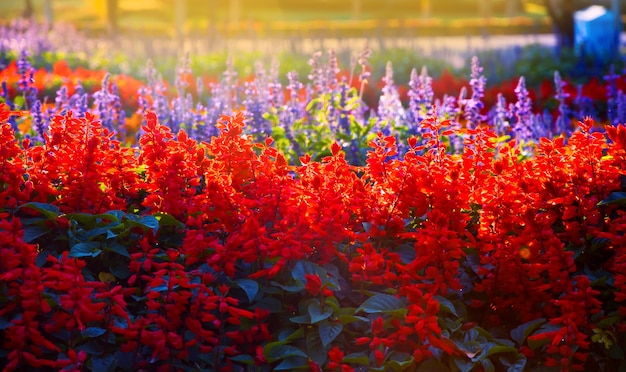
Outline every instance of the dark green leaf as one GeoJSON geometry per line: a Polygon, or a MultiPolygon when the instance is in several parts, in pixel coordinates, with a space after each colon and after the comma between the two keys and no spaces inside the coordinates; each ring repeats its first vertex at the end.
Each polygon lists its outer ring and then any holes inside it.
{"type": "Polygon", "coordinates": [[[24,226],[23,242],[27,243],[32,243],[38,238],[48,233],[53,230],[46,226],[33,225],[24,226]]]}
{"type": "Polygon", "coordinates": [[[145,216],[140,219],[139,222],[140,223],[145,226],[153,230],[154,233],[156,233],[159,227],[159,222],[156,217],[152,216],[148,215],[150,216],[145,216]]]}
{"type": "Polygon", "coordinates": [[[284,359],[295,356],[307,357],[306,353],[296,347],[289,345],[278,345],[272,348],[271,348],[267,356],[268,361],[271,362],[284,359]]]}
{"type": "Polygon", "coordinates": [[[469,359],[464,357],[463,358],[455,357],[453,361],[455,365],[460,371],[461,372],[470,372],[474,367],[475,365],[476,364],[469,359]]]}
{"type": "Polygon", "coordinates": [[[104,352],[102,348],[98,343],[94,341],[90,341],[82,345],[77,346],[76,349],[80,351],[80,350],[84,350],[87,353],[91,355],[100,355],[104,352]]]}
{"type": "Polygon", "coordinates": [[[279,365],[272,369],[278,371],[283,370],[291,371],[297,369],[307,368],[309,367],[307,358],[299,357],[292,357],[282,361],[279,365]]]}
{"type": "Polygon", "coordinates": [[[44,250],[42,250],[42,251],[38,253],[36,260],[36,265],[39,267],[43,267],[45,264],[50,254],[51,254],[50,251],[44,250]]]}
{"type": "Polygon", "coordinates": [[[314,324],[326,319],[332,315],[332,311],[331,309],[327,309],[323,311],[322,310],[318,302],[313,302],[308,305],[308,313],[310,317],[311,323],[314,324]]]}
{"type": "Polygon", "coordinates": [[[13,325],[13,323],[12,322],[7,320],[6,318],[2,317],[0,319],[0,330],[4,330],[13,325]]]}
{"type": "Polygon", "coordinates": [[[624,360],[625,357],[624,352],[620,345],[619,345],[615,342],[610,348],[608,352],[610,357],[614,359],[620,360],[624,360]]]}
{"type": "Polygon", "coordinates": [[[395,311],[405,307],[402,301],[394,296],[385,294],[377,294],[364,301],[355,312],[356,313],[363,311],[367,313],[383,313],[395,311]]]}
{"type": "Polygon", "coordinates": [[[111,372],[115,370],[115,366],[116,362],[114,355],[104,355],[106,356],[98,357],[94,356],[91,360],[91,367],[92,371],[97,372],[111,372]]]}
{"type": "Polygon", "coordinates": [[[296,293],[301,291],[305,289],[305,288],[304,284],[292,285],[291,286],[280,284],[282,283],[275,282],[271,282],[271,284],[284,290],[291,293],[296,293]]]}
{"type": "Polygon", "coordinates": [[[255,362],[253,357],[250,355],[246,354],[243,354],[228,358],[234,362],[238,362],[243,363],[250,366],[253,366],[255,362]]]}
{"type": "Polygon", "coordinates": [[[73,221],[77,221],[79,224],[84,226],[88,228],[92,228],[97,225],[97,220],[95,216],[93,214],[83,213],[72,213],[70,214],[66,214],[65,216],[68,220],[73,221]]]}
{"type": "Polygon", "coordinates": [[[128,253],[127,247],[121,244],[115,242],[107,246],[106,246],[105,250],[117,253],[118,254],[125,257],[130,258],[129,251],[128,253]]]}
{"type": "Polygon", "coordinates": [[[20,208],[26,208],[35,209],[47,218],[54,221],[57,217],[61,214],[59,208],[54,205],[43,203],[34,202],[30,202],[22,205],[20,208]]]}
{"type": "Polygon", "coordinates": [[[248,298],[249,302],[252,302],[255,298],[259,290],[259,286],[257,282],[253,280],[249,279],[239,279],[235,281],[235,284],[245,291],[246,294],[248,298]]]}
{"type": "Polygon", "coordinates": [[[304,261],[300,260],[295,265],[291,273],[294,280],[298,281],[301,283],[306,283],[305,274],[316,274],[319,276],[323,283],[325,282],[327,277],[327,273],[325,269],[318,265],[312,262],[308,261],[304,261]]]}
{"type": "Polygon", "coordinates": [[[170,214],[162,213],[157,213],[156,212],[155,217],[159,222],[159,226],[162,227],[169,226],[173,226],[179,228],[183,228],[184,224],[176,219],[172,216],[170,214]]]}
{"type": "Polygon", "coordinates": [[[626,192],[619,192],[615,191],[617,192],[612,192],[607,198],[599,202],[598,205],[604,205],[615,204],[621,206],[626,206],[626,192]]]}
{"type": "Polygon", "coordinates": [[[104,334],[106,331],[105,329],[97,327],[87,327],[82,333],[83,338],[84,337],[90,337],[88,338],[98,337],[104,334]]]}
{"type": "Polygon", "coordinates": [[[511,338],[516,342],[518,346],[522,346],[525,342],[529,335],[530,335],[541,325],[547,321],[543,318],[540,318],[524,323],[510,331],[511,338]]]}
{"type": "Polygon", "coordinates": [[[490,356],[495,354],[504,353],[518,353],[518,349],[514,347],[501,345],[496,345],[489,348],[486,354],[486,356],[490,356]]]}
{"type": "Polygon", "coordinates": [[[368,356],[364,353],[350,353],[352,354],[345,355],[343,359],[342,358],[342,363],[351,364],[356,364],[366,366],[370,365],[369,364],[369,360],[368,356]]]}
{"type": "Polygon", "coordinates": [[[612,315],[614,316],[609,316],[600,320],[596,323],[596,327],[600,328],[601,329],[605,329],[613,325],[618,322],[621,318],[621,316],[619,315],[612,315]]]}
{"type": "Polygon", "coordinates": [[[451,369],[439,361],[433,358],[430,358],[419,364],[417,368],[417,372],[447,372],[451,370],[451,369]]]}
{"type": "Polygon", "coordinates": [[[458,318],[459,316],[453,304],[447,299],[441,296],[437,295],[433,297],[439,302],[440,306],[440,312],[448,313],[453,315],[458,318]]]}
{"type": "Polygon", "coordinates": [[[495,367],[492,361],[488,359],[483,359],[481,362],[482,365],[485,372],[495,372],[495,367]]]}
{"type": "Polygon", "coordinates": [[[305,339],[306,343],[307,350],[309,354],[308,357],[318,364],[322,365],[326,362],[328,349],[323,345],[318,333],[316,332],[308,332],[305,339]]]}
{"type": "Polygon", "coordinates": [[[498,360],[507,368],[507,372],[523,372],[525,369],[527,361],[526,357],[522,354],[518,352],[516,355],[510,354],[506,354],[498,356],[498,360]]]}
{"type": "Polygon", "coordinates": [[[307,314],[303,314],[305,315],[301,315],[292,317],[289,318],[291,322],[298,324],[311,324],[311,319],[309,315],[307,314]]]}
{"type": "Polygon", "coordinates": [[[390,359],[384,364],[390,367],[395,372],[401,372],[406,370],[411,367],[414,361],[414,356],[404,353],[393,353],[390,359]]]}
{"type": "Polygon", "coordinates": [[[294,331],[289,329],[283,329],[279,334],[278,338],[279,342],[281,341],[288,342],[299,338],[303,338],[304,334],[304,330],[300,327],[294,331]]]}
{"type": "Polygon", "coordinates": [[[123,265],[118,265],[112,266],[110,267],[110,271],[116,278],[121,279],[127,279],[131,274],[129,269],[127,265],[121,264],[123,265]]]}
{"type": "Polygon", "coordinates": [[[369,319],[365,317],[349,315],[339,315],[338,318],[342,324],[346,325],[355,322],[360,321],[365,322],[369,322],[369,319]]]}
{"type": "Polygon", "coordinates": [[[325,348],[330,345],[341,332],[343,329],[343,325],[340,323],[333,323],[326,321],[319,324],[319,334],[322,344],[325,348]]]}
{"type": "Polygon", "coordinates": [[[82,257],[95,257],[101,253],[100,244],[99,242],[85,242],[76,244],[72,247],[69,253],[69,257],[77,258],[82,257]]]}

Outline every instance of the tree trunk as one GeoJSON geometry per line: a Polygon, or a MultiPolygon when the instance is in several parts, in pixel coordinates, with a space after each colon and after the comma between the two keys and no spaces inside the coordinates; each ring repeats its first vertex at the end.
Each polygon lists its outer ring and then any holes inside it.
{"type": "Polygon", "coordinates": [[[563,47],[572,47],[574,38],[574,6],[570,0],[545,0],[545,4],[549,14],[553,22],[558,44],[563,47]]]}
{"type": "Polygon", "coordinates": [[[32,2],[32,0],[25,0],[25,5],[24,9],[22,13],[22,17],[25,18],[29,19],[33,17],[34,15],[34,10],[32,2]]]}
{"type": "Polygon", "coordinates": [[[47,24],[51,26],[53,24],[54,20],[54,16],[52,4],[52,0],[45,0],[44,2],[43,11],[44,15],[44,19],[47,24]]]}
{"type": "Polygon", "coordinates": [[[187,7],[186,0],[176,0],[175,7],[175,14],[176,32],[176,36],[180,43],[183,41],[185,34],[184,36],[185,30],[184,32],[185,23],[187,15],[187,7]]]}
{"type": "Polygon", "coordinates": [[[106,0],[107,10],[107,30],[109,34],[113,34],[117,32],[118,26],[118,0],[106,0]]]}

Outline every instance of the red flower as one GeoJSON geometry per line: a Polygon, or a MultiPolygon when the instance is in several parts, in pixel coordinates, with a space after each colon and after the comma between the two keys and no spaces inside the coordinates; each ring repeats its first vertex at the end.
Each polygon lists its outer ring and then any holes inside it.
{"type": "Polygon", "coordinates": [[[305,274],[306,283],[305,284],[305,288],[307,292],[313,296],[316,296],[322,292],[323,285],[321,280],[319,276],[316,274],[305,274]]]}

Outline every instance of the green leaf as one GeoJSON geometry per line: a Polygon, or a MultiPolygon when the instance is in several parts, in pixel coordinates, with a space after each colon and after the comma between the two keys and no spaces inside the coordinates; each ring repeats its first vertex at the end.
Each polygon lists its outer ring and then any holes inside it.
{"type": "Polygon", "coordinates": [[[376,294],[363,302],[355,312],[356,313],[363,311],[368,314],[377,313],[384,313],[396,311],[405,307],[402,301],[394,296],[385,294],[376,294]]]}
{"type": "Polygon", "coordinates": [[[95,257],[101,253],[100,244],[99,242],[84,242],[73,245],[69,253],[69,257],[77,258],[82,257],[95,257]]]}
{"type": "Polygon", "coordinates": [[[615,204],[621,206],[626,206],[626,192],[619,192],[615,191],[617,192],[612,192],[607,198],[599,202],[597,205],[604,205],[615,204]]]}
{"type": "Polygon", "coordinates": [[[52,231],[52,229],[46,226],[32,225],[24,226],[23,241],[26,243],[31,243],[35,241],[39,237],[43,236],[52,231]]]}
{"type": "Polygon", "coordinates": [[[121,264],[122,265],[118,264],[119,265],[111,266],[110,268],[110,272],[118,279],[126,279],[130,277],[131,273],[127,265],[121,264]]]}
{"type": "Polygon", "coordinates": [[[271,284],[284,290],[291,293],[296,293],[301,291],[305,289],[305,285],[300,283],[300,284],[288,286],[289,285],[284,285],[280,283],[272,281],[271,284]]]}
{"type": "Polygon", "coordinates": [[[455,365],[459,370],[461,372],[469,372],[474,368],[475,364],[473,361],[467,358],[460,358],[454,357],[453,361],[455,365]]]}
{"type": "Polygon", "coordinates": [[[148,215],[150,216],[145,216],[140,219],[139,223],[153,230],[154,233],[156,233],[159,227],[159,222],[156,217],[152,216],[148,215]]]}
{"type": "Polygon", "coordinates": [[[246,294],[248,298],[249,302],[252,302],[256,296],[259,290],[259,286],[257,282],[253,280],[249,279],[239,279],[235,281],[236,285],[243,289],[246,294]]]}
{"type": "Polygon", "coordinates": [[[411,367],[414,362],[414,356],[404,353],[392,353],[390,360],[385,363],[385,365],[391,367],[392,370],[396,372],[401,372],[406,370],[411,367]]]}
{"type": "MultiPolygon", "coordinates": [[[[115,221],[120,222],[126,214],[126,213],[120,210],[110,210],[112,211],[108,211],[105,215],[110,216],[113,218],[115,218],[116,219],[111,221],[115,221]]],[[[109,219],[108,216],[107,219],[109,219]]]]}
{"type": "Polygon", "coordinates": [[[65,217],[69,220],[76,221],[82,225],[88,227],[88,228],[92,228],[97,225],[97,220],[93,214],[83,213],[69,213],[71,214],[66,214],[65,217]]]}
{"type": "Polygon", "coordinates": [[[510,354],[505,354],[498,357],[499,362],[506,367],[508,372],[523,372],[525,369],[527,361],[526,357],[522,354],[518,352],[516,355],[510,354]]]}
{"type": "Polygon", "coordinates": [[[518,349],[514,347],[501,345],[496,345],[489,348],[486,354],[486,356],[490,356],[495,354],[504,353],[518,353],[518,349]]]}
{"type": "Polygon", "coordinates": [[[318,364],[318,365],[322,365],[326,363],[328,349],[323,345],[318,332],[308,332],[305,339],[307,350],[309,354],[308,357],[318,364]]]}
{"type": "Polygon", "coordinates": [[[303,314],[305,315],[301,315],[292,317],[289,318],[291,322],[298,324],[311,324],[311,319],[309,315],[307,314],[303,314]]]}
{"type": "Polygon", "coordinates": [[[439,302],[440,306],[440,312],[448,313],[453,315],[458,318],[459,316],[453,304],[447,299],[441,296],[437,295],[432,297],[437,300],[439,302]]]}
{"type": "Polygon", "coordinates": [[[546,322],[546,318],[540,318],[522,324],[514,329],[510,332],[511,339],[515,341],[518,346],[522,346],[525,342],[528,337],[541,325],[546,322]]]}
{"type": "Polygon", "coordinates": [[[345,355],[343,359],[342,358],[342,363],[351,364],[356,364],[366,366],[370,365],[369,364],[369,360],[368,356],[364,353],[350,353],[352,354],[345,355]]]}
{"type": "Polygon", "coordinates": [[[20,206],[19,208],[26,208],[35,209],[47,218],[52,220],[57,218],[61,214],[59,208],[54,205],[43,203],[34,202],[30,202],[20,206]]]}
{"type": "Polygon", "coordinates": [[[308,356],[303,351],[296,347],[289,345],[277,345],[269,350],[267,357],[268,361],[271,362],[288,358],[289,357],[298,356],[306,358],[308,356]]]}
{"type": "Polygon", "coordinates": [[[6,329],[11,326],[13,326],[13,324],[12,322],[7,320],[7,319],[3,317],[1,318],[0,319],[0,330],[2,330],[6,329]]]}
{"type": "Polygon", "coordinates": [[[80,334],[85,337],[93,338],[94,337],[98,337],[104,334],[106,331],[105,329],[97,327],[88,327],[80,334]]]}
{"type": "Polygon", "coordinates": [[[166,213],[159,212],[154,215],[156,219],[157,219],[159,223],[159,227],[172,226],[179,228],[183,228],[185,224],[179,221],[171,215],[166,213]]]}
{"type": "Polygon", "coordinates": [[[343,330],[343,325],[340,323],[333,323],[326,321],[319,324],[319,334],[322,344],[325,348],[330,345],[343,330]]]}
{"type": "Polygon", "coordinates": [[[99,357],[95,356],[91,358],[91,370],[95,372],[111,372],[115,370],[116,360],[113,355],[104,355],[106,356],[99,357]]]}
{"type": "Polygon", "coordinates": [[[308,364],[308,359],[300,357],[292,357],[282,361],[280,364],[272,369],[278,371],[284,370],[291,371],[297,369],[304,369],[302,368],[308,369],[309,365],[308,364]]]}
{"type": "Polygon", "coordinates": [[[430,358],[419,364],[416,371],[419,372],[446,372],[451,370],[451,369],[441,362],[433,358],[430,358]]]}
{"type": "Polygon", "coordinates": [[[113,252],[125,257],[130,258],[129,251],[128,253],[127,247],[121,244],[117,243],[113,243],[105,247],[105,250],[108,251],[113,252]]]}
{"type": "Polygon", "coordinates": [[[284,329],[279,333],[279,337],[278,338],[279,342],[283,341],[285,343],[299,338],[303,338],[304,336],[304,331],[301,327],[292,332],[290,329],[284,329]]]}
{"type": "Polygon", "coordinates": [[[355,322],[360,321],[365,322],[369,322],[369,319],[365,317],[350,315],[339,315],[338,318],[341,323],[345,325],[355,322]]]}
{"type": "Polygon", "coordinates": [[[492,361],[488,359],[483,359],[481,362],[482,365],[485,372],[495,372],[495,367],[492,361]]]}
{"type": "Polygon", "coordinates": [[[306,283],[305,274],[317,274],[324,284],[327,280],[327,271],[320,266],[312,262],[300,260],[295,265],[291,273],[293,279],[302,283],[306,283]]]}
{"type": "Polygon", "coordinates": [[[253,366],[255,362],[253,357],[251,355],[247,354],[240,354],[242,355],[232,356],[234,357],[229,357],[230,360],[241,363],[251,366],[253,366]]]}
{"type": "Polygon", "coordinates": [[[611,326],[616,323],[621,319],[621,315],[613,315],[602,319],[596,323],[596,327],[600,328],[601,329],[605,329],[611,326]]]}
{"type": "Polygon", "coordinates": [[[327,309],[323,311],[320,307],[319,303],[315,302],[311,302],[308,306],[308,313],[310,317],[311,323],[314,324],[326,319],[332,315],[332,311],[331,309],[327,309]]]}

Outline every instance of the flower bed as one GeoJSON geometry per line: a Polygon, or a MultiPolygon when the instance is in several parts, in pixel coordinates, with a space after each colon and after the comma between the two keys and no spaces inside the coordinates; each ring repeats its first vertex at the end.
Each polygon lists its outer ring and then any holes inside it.
{"type": "Polygon", "coordinates": [[[126,370],[374,370],[533,371],[625,368],[626,282],[625,200],[626,126],[607,127],[607,133],[592,132],[592,119],[583,121],[566,142],[563,137],[541,140],[532,157],[525,157],[513,142],[503,143],[482,125],[461,134],[449,121],[430,116],[422,122],[423,145],[409,135],[404,155],[399,156],[395,137],[378,134],[369,144],[365,166],[350,165],[339,143],[332,142],[329,154],[317,161],[304,154],[297,165],[289,165],[270,138],[257,143],[244,133],[244,115],[222,116],[218,122],[219,135],[201,144],[180,131],[175,136],[148,111],[138,148],[122,147],[92,114],[54,116],[41,144],[18,140],[8,121],[13,112],[3,105],[0,120],[0,226],[0,363],[5,369],[126,370]],[[463,151],[453,155],[445,151],[451,137],[464,135],[463,151]]]}

